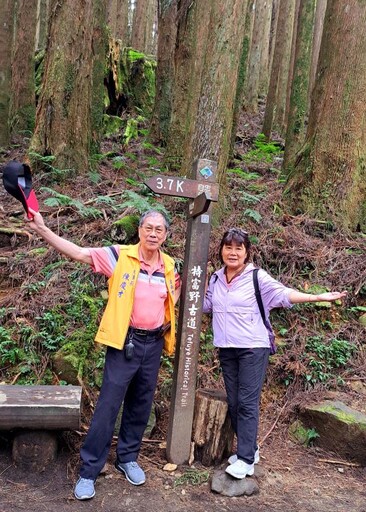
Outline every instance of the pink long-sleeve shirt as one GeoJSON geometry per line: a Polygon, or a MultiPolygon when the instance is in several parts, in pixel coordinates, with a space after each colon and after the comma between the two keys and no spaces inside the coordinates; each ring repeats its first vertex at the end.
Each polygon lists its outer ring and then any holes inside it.
{"type": "MultiPolygon", "coordinates": [[[[229,347],[240,348],[270,348],[269,333],[262,319],[255,295],[253,276],[254,265],[249,263],[243,273],[232,280],[230,284],[227,283],[223,268],[214,273],[211,277],[204,301],[203,313],[212,313],[213,317],[212,321],[215,346],[223,348],[229,347]]],[[[290,308],[292,304],[289,299],[289,295],[292,289],[285,286],[273,278],[261,268],[258,273],[259,287],[265,312],[267,319],[271,309],[279,307],[290,308]]]]}

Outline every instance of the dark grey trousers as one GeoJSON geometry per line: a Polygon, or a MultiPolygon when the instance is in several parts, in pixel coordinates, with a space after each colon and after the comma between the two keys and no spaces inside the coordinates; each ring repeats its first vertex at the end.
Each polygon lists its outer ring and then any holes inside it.
{"type": "Polygon", "coordinates": [[[132,339],[134,346],[134,354],[132,359],[128,360],[125,356],[125,350],[119,350],[109,347],[107,349],[103,381],[98,401],[87,436],[80,452],[82,463],[80,471],[81,477],[95,480],[102,469],[107,459],[117,416],[123,400],[123,411],[116,451],[118,462],[126,462],[135,461],[139,452],[144,431],[148,422],[155,391],[164,339],[159,335],[144,336],[134,335],[132,339]]]}
{"type": "Polygon", "coordinates": [[[250,465],[254,462],[254,455],[257,448],[257,438],[259,418],[259,411],[260,397],[269,358],[270,348],[220,348],[219,352],[219,356],[224,378],[230,416],[233,428],[237,436],[237,452],[238,458],[243,460],[250,465]]]}

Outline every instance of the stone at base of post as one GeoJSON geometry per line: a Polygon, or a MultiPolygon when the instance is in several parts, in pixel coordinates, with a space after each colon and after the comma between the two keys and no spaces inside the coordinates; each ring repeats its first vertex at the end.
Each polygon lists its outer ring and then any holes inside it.
{"type": "Polygon", "coordinates": [[[217,390],[198,389],[196,393],[193,427],[193,440],[195,444],[195,460],[201,461],[203,465],[210,466],[218,464],[225,458],[232,454],[232,449],[234,434],[228,412],[228,408],[225,391],[217,390]]]}

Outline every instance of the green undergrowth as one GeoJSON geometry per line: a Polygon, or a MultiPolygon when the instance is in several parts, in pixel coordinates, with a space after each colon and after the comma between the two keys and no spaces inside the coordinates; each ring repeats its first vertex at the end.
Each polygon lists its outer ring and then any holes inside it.
{"type": "MultiPolygon", "coordinates": [[[[90,383],[96,383],[96,371],[103,366],[104,353],[95,349],[94,340],[101,313],[105,305],[105,301],[102,297],[91,276],[77,265],[75,270],[70,273],[62,272],[63,279],[67,278],[67,283],[62,284],[65,294],[61,301],[60,297],[39,315],[30,320],[18,315],[15,309],[9,310],[0,310],[0,316],[3,324],[0,329],[0,363],[8,378],[17,374],[17,384],[49,384],[57,380],[63,381],[63,377],[54,373],[52,362],[52,357],[60,351],[64,356],[72,356],[75,368],[75,376],[85,379],[90,383]]],[[[27,287],[26,292],[33,296],[42,294],[45,287],[49,285],[50,276],[56,276],[66,262],[58,262],[44,267],[42,274],[44,281],[35,282],[33,287],[27,287]]]]}

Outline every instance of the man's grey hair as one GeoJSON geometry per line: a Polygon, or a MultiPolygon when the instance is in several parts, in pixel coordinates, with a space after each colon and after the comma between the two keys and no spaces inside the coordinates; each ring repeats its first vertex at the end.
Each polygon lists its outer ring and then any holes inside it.
{"type": "Polygon", "coordinates": [[[145,221],[148,217],[153,217],[160,216],[163,218],[165,227],[168,232],[169,230],[170,224],[168,219],[166,215],[163,212],[152,209],[143,213],[140,218],[139,223],[139,228],[140,226],[141,228],[145,221]]]}

